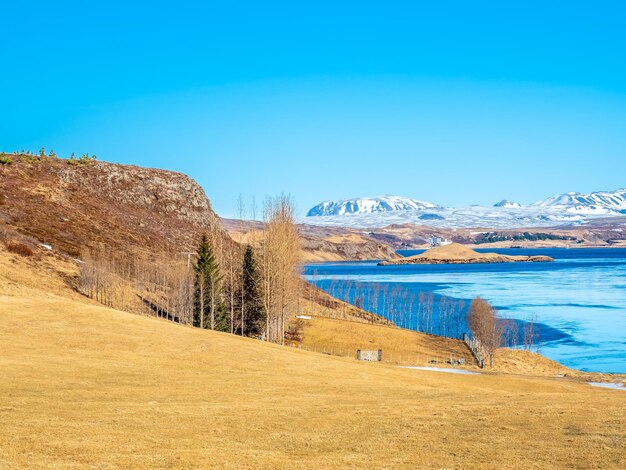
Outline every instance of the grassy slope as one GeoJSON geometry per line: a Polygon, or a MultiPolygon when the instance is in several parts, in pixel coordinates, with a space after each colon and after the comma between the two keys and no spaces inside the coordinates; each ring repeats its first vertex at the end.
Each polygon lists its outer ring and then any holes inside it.
{"type": "Polygon", "coordinates": [[[395,327],[349,322],[330,318],[314,317],[310,320],[303,321],[302,336],[302,347],[312,350],[321,351],[343,356],[354,357],[356,349],[373,350],[383,349],[383,360],[387,362],[425,366],[433,359],[444,363],[452,355],[455,359],[463,358],[469,366],[475,362],[468,348],[460,341],[452,339],[429,335],[395,327]]]}
{"type": "MultiPolygon", "coordinates": [[[[400,328],[362,323],[357,323],[335,319],[314,316],[311,320],[303,321],[301,348],[315,351],[354,358],[356,349],[383,350],[383,361],[394,364],[423,366],[432,365],[431,361],[437,361],[437,366],[448,366],[444,363],[452,357],[455,359],[464,358],[467,367],[478,370],[474,359],[468,349],[461,341],[400,328]]],[[[501,372],[531,376],[549,376],[564,375],[582,381],[600,381],[621,383],[626,379],[624,375],[588,373],[570,369],[541,355],[527,351],[502,348],[496,352],[495,368],[482,370],[485,372],[501,372]]]]}
{"type": "Polygon", "coordinates": [[[485,468],[530,467],[618,468],[626,463],[626,394],[571,382],[506,376],[460,376],[399,369],[388,365],[369,364],[286,348],[128,314],[74,300],[66,300],[32,293],[28,296],[0,295],[0,369],[4,373],[0,386],[0,464],[6,468],[48,466],[181,467],[219,465],[225,468],[319,468],[350,467],[385,468],[448,468],[478,466],[485,468]]]}

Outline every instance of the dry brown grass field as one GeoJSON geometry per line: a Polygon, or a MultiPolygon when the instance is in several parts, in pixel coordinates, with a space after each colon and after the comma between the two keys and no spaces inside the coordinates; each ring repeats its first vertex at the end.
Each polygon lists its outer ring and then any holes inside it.
{"type": "MultiPolygon", "coordinates": [[[[568,378],[529,377],[499,373],[465,376],[398,368],[394,363],[360,363],[351,358],[331,356],[183,326],[157,319],[130,314],[99,306],[74,293],[53,272],[65,266],[61,260],[34,260],[0,252],[0,468],[377,468],[623,468],[626,463],[626,392],[598,389],[568,378]]],[[[364,343],[394,349],[406,341],[416,345],[414,350],[432,354],[439,349],[427,342],[437,339],[400,329],[320,318],[304,330],[304,340],[324,344],[330,331],[346,337],[348,346],[364,343]]]]}
{"type": "Polygon", "coordinates": [[[4,468],[187,468],[192,467],[259,468],[622,468],[626,463],[626,394],[565,380],[499,375],[462,376],[402,369],[386,364],[369,364],[176,325],[165,321],[133,315],[78,301],[33,294],[0,296],[0,369],[3,375],[0,384],[0,465],[4,468]]]}

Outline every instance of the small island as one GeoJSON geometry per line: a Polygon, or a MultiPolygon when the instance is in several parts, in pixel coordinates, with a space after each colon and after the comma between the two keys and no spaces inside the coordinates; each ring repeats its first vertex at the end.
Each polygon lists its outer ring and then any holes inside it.
{"type": "Polygon", "coordinates": [[[453,243],[446,245],[433,248],[421,254],[404,258],[384,260],[377,264],[380,266],[410,264],[463,264],[486,263],[538,262],[551,262],[555,260],[547,256],[511,256],[494,253],[480,253],[470,248],[457,243],[453,243]]]}

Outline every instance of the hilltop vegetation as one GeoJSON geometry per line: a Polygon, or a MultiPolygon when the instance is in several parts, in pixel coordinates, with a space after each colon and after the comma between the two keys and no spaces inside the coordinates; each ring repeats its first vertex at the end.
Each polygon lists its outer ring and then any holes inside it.
{"type": "Polygon", "coordinates": [[[520,233],[510,234],[494,232],[479,233],[474,241],[477,244],[493,243],[507,241],[519,242],[528,241],[544,241],[548,240],[571,241],[578,241],[577,237],[541,232],[530,232],[526,231],[520,233]]]}

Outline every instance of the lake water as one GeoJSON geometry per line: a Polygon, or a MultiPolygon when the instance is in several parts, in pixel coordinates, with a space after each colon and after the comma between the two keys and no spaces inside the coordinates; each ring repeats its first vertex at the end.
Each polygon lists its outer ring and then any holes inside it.
{"type": "MultiPolygon", "coordinates": [[[[463,317],[472,298],[480,295],[498,308],[500,315],[520,323],[520,332],[524,323],[531,319],[538,323],[540,353],[569,367],[587,371],[626,373],[626,249],[581,248],[577,249],[495,249],[477,250],[515,255],[546,255],[555,258],[555,263],[516,263],[494,264],[377,266],[376,261],[308,264],[304,271],[305,278],[335,296],[363,306],[412,329],[424,330],[420,300],[436,304],[445,315],[463,317]],[[403,299],[394,304],[393,297],[399,297],[400,292],[403,299]],[[399,309],[412,313],[398,316],[399,309]]],[[[467,327],[459,320],[457,327],[438,330],[437,321],[431,320],[434,333],[455,337],[467,327]]],[[[419,253],[415,251],[402,254],[419,253]]]]}

